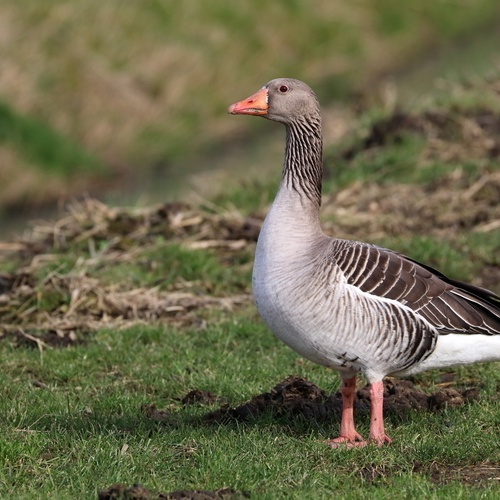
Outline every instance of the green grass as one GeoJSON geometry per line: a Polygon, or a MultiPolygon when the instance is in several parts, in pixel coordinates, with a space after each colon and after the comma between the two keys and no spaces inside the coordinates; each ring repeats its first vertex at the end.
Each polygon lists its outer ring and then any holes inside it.
{"type": "Polygon", "coordinates": [[[15,149],[32,167],[37,167],[44,172],[64,177],[73,177],[79,174],[95,174],[104,170],[104,166],[100,160],[75,141],[59,133],[42,120],[16,112],[13,108],[5,103],[0,103],[0,143],[15,149]]]}
{"type": "Polygon", "coordinates": [[[142,286],[151,287],[158,286],[162,289],[168,289],[180,278],[187,282],[192,282],[198,290],[204,290],[216,295],[222,292],[233,293],[247,289],[250,278],[250,265],[244,267],[244,264],[250,264],[250,254],[245,254],[237,258],[237,265],[233,268],[229,267],[227,262],[223,262],[213,251],[199,250],[191,250],[178,244],[159,241],[154,247],[141,252],[128,262],[97,264],[93,269],[89,270],[89,274],[98,277],[106,284],[117,282],[127,283],[131,286],[142,286]]]}
{"type": "Polygon", "coordinates": [[[405,181],[409,183],[415,182],[415,161],[425,145],[425,141],[422,137],[406,134],[401,140],[383,147],[372,148],[358,153],[353,161],[344,161],[335,157],[330,161],[333,178],[331,182],[337,190],[356,181],[387,182],[392,181],[405,181]]]}
{"type": "Polygon", "coordinates": [[[472,233],[465,235],[463,239],[465,240],[463,244],[466,250],[471,253],[471,259],[481,262],[487,263],[494,266],[500,266],[500,231],[497,230],[485,233],[472,233]]]}
{"type": "MultiPolygon", "coordinates": [[[[182,230],[169,222],[169,217],[186,222],[176,210],[127,212],[74,206],[74,219],[69,216],[51,229],[45,228],[46,241],[0,258],[0,270],[9,274],[24,268],[26,282],[12,303],[5,302],[10,292],[0,295],[0,498],[96,498],[97,492],[115,483],[139,483],[154,491],[232,488],[259,499],[302,498],[414,498],[418,499],[497,498],[500,494],[497,478],[465,483],[445,477],[443,471],[500,463],[500,379],[499,362],[456,368],[456,384],[480,387],[480,401],[438,412],[418,411],[386,414],[387,433],[394,439],[390,447],[333,451],[321,442],[337,433],[338,423],[265,413],[244,424],[233,421],[209,426],[202,417],[224,403],[206,407],[182,405],[181,398],[194,389],[212,392],[234,407],[271,388],[290,374],[307,378],[329,393],[338,390],[340,375],[306,361],[276,340],[263,324],[253,306],[190,310],[185,323],[170,323],[171,317],[141,317],[142,324],[121,329],[108,327],[110,318],[98,308],[104,294],[138,289],[143,296],[153,286],[166,295],[172,291],[226,298],[249,292],[253,244],[251,239],[239,250],[193,249],[188,245],[221,236],[226,225],[245,223],[245,217],[238,218],[233,207],[248,215],[265,209],[274,194],[279,176],[275,180],[244,184],[205,204],[209,209],[189,209],[187,219],[206,221],[182,230]],[[63,336],[74,328],[78,341],[67,348],[48,347],[47,333],[54,334],[51,321],[64,329],[63,336]],[[82,314],[103,326],[91,333],[67,312],[81,300],[82,314]],[[164,421],[153,420],[143,411],[144,405],[154,405],[168,414],[164,421]],[[44,343],[30,342],[26,335],[40,336],[44,343]],[[50,249],[51,233],[58,243],[50,249]],[[37,328],[36,318],[46,326],[37,328]],[[224,219],[224,208],[232,212],[224,219]]],[[[340,201],[329,221],[340,231],[365,232],[378,243],[404,253],[460,280],[487,280],[500,264],[500,233],[475,224],[496,221],[496,185],[488,176],[495,171],[496,163],[468,157],[451,161],[422,158],[429,141],[418,135],[407,134],[374,148],[360,149],[348,161],[335,163],[335,179],[325,181],[327,199],[332,185],[362,199],[340,201]],[[379,224],[393,215],[380,210],[387,192],[399,186],[404,194],[412,184],[433,210],[442,210],[443,191],[459,197],[480,179],[490,179],[474,198],[464,197],[463,209],[481,207],[478,221],[470,221],[460,213],[448,215],[436,228],[428,214],[415,213],[410,205],[404,213],[422,223],[411,234],[399,223],[379,224]],[[366,207],[362,196],[374,182],[381,191],[366,207]]],[[[374,112],[360,119],[361,136],[340,145],[339,152],[351,147],[381,117],[374,112]]],[[[440,371],[420,374],[414,381],[430,392],[442,382],[440,371]]],[[[368,435],[369,412],[359,411],[356,417],[360,433],[368,435]]],[[[125,315],[134,308],[115,308],[125,315]]],[[[0,276],[0,288],[10,281],[0,276]]]]}
{"type": "MultiPolygon", "coordinates": [[[[462,377],[480,377],[489,381],[479,403],[439,413],[413,412],[405,417],[387,416],[388,432],[395,440],[392,446],[359,450],[331,450],[320,442],[336,433],[337,423],[317,423],[266,414],[247,424],[226,423],[215,426],[204,424],[199,418],[211,408],[185,407],[178,401],[191,389],[208,390],[236,405],[256,394],[266,391],[291,372],[308,378],[329,392],[337,389],[338,375],[302,360],[276,340],[251,313],[212,322],[206,330],[142,327],[121,331],[102,330],[85,345],[62,350],[16,349],[3,342],[0,354],[2,397],[0,404],[0,492],[4,498],[31,498],[35,489],[38,498],[96,498],[96,492],[116,482],[131,484],[137,482],[157,491],[184,489],[216,489],[226,486],[251,493],[253,498],[325,498],[335,493],[338,497],[363,498],[452,498],[456,496],[491,498],[500,491],[498,485],[463,486],[456,482],[440,487],[432,483],[426,473],[412,473],[415,463],[462,466],[500,459],[497,434],[500,423],[500,406],[495,394],[500,382],[497,364],[463,369],[462,377]],[[141,411],[142,404],[155,404],[169,412],[166,422],[154,422],[141,411]],[[363,479],[363,469],[380,470],[380,476],[374,480],[363,479]],[[43,387],[35,387],[32,382],[44,383],[43,387]]],[[[358,417],[361,432],[367,433],[368,415],[362,412],[358,417]]]]}
{"type": "Polygon", "coordinates": [[[250,214],[259,210],[263,210],[271,204],[277,191],[279,184],[279,170],[276,170],[276,178],[266,182],[260,179],[249,182],[244,182],[237,186],[214,198],[214,203],[224,209],[230,209],[235,208],[242,213],[246,214],[250,214]]]}
{"type": "MultiPolygon", "coordinates": [[[[326,179],[325,186],[326,190],[338,190],[356,182],[395,183],[426,185],[437,183],[454,171],[461,170],[472,184],[485,169],[492,171],[500,167],[497,157],[488,158],[486,152],[470,152],[466,158],[454,158],[448,159],[440,157],[441,152],[425,155],[432,135],[410,130],[404,122],[399,128],[393,125],[389,127],[385,126],[394,116],[390,114],[368,113],[359,117],[357,131],[341,143],[327,149],[325,156],[326,179]],[[382,142],[368,145],[365,142],[372,134],[382,142]],[[379,128],[380,132],[373,134],[373,128],[379,128]]],[[[453,121],[463,116],[467,111],[480,113],[481,108],[470,104],[471,108],[451,111],[458,101],[456,96],[453,101],[448,103],[449,108],[445,108],[449,123],[440,127],[441,138],[450,149],[456,144],[468,147],[464,143],[463,132],[459,124],[453,121]]],[[[488,114],[495,118],[496,114],[494,109],[488,109],[488,114]]],[[[421,117],[425,119],[425,112],[421,112],[421,117]]],[[[412,119],[412,115],[406,115],[408,119],[412,119]]]]}

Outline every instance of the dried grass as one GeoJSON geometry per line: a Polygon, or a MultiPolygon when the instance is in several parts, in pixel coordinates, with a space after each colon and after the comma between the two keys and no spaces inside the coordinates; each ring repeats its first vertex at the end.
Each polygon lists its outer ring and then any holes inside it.
{"type": "MultiPolygon", "coordinates": [[[[355,182],[332,196],[327,197],[324,204],[324,215],[328,218],[334,218],[339,223],[331,228],[339,236],[364,240],[374,240],[388,236],[402,234],[427,234],[438,238],[453,239],[453,233],[468,231],[483,233],[497,231],[500,227],[500,172],[497,167],[500,156],[500,113],[491,110],[477,109],[461,109],[452,107],[424,111],[419,114],[410,114],[396,110],[387,117],[373,124],[363,139],[337,154],[345,161],[356,161],[359,155],[370,155],[387,146],[401,142],[406,133],[419,134],[425,137],[425,146],[419,157],[415,159],[414,170],[431,169],[439,166],[443,173],[424,183],[383,183],[355,182]],[[477,172],[472,176],[465,166],[472,164],[477,172]]],[[[499,79],[480,83],[490,95],[498,93],[499,79]]],[[[334,164],[337,158],[333,156],[327,160],[334,164]]]]}
{"type": "MultiPolygon", "coordinates": [[[[16,242],[0,243],[0,259],[19,258],[28,263],[15,272],[0,274],[0,332],[25,335],[37,331],[54,332],[60,338],[105,327],[121,327],[140,323],[163,322],[179,324],[203,324],[199,311],[217,308],[229,310],[249,304],[252,300],[248,294],[219,297],[200,292],[194,293],[190,283],[180,280],[166,291],[156,287],[133,287],[122,281],[108,286],[87,272],[92,266],[132,262],[148,248],[155,249],[160,237],[193,249],[215,249],[222,257],[253,249],[263,216],[242,217],[238,212],[215,213],[179,203],[175,203],[146,208],[126,209],[110,207],[94,199],[85,199],[69,205],[66,215],[53,223],[36,223],[29,234],[16,242]],[[66,250],[76,245],[81,249],[74,269],[68,275],[53,271],[40,283],[36,276],[48,264],[57,265],[66,250]],[[45,296],[54,301],[54,307],[44,309],[39,303],[45,296]]],[[[472,185],[468,185],[469,178],[462,169],[457,168],[431,185],[379,184],[357,182],[330,197],[325,197],[323,211],[326,232],[337,236],[368,241],[405,234],[422,234],[452,240],[460,230],[484,233],[500,230],[500,171],[485,172],[472,185]]]]}
{"type": "Polygon", "coordinates": [[[60,338],[105,327],[123,327],[141,323],[167,322],[171,324],[202,325],[204,320],[196,312],[211,309],[229,310],[249,304],[251,300],[249,294],[218,297],[190,290],[190,283],[181,280],[166,291],[156,287],[132,287],[124,281],[109,285],[103,284],[98,277],[89,275],[88,270],[94,266],[107,263],[130,262],[147,248],[155,248],[159,235],[173,242],[178,241],[187,247],[197,249],[216,248],[221,253],[240,251],[255,241],[261,221],[250,218],[245,219],[237,214],[212,214],[181,204],[170,204],[157,207],[128,210],[110,207],[94,199],[87,199],[69,205],[67,214],[54,223],[36,223],[29,234],[17,242],[0,244],[0,260],[17,257],[28,263],[15,272],[0,274],[0,336],[38,331],[55,332],[60,338]],[[58,263],[66,250],[76,244],[83,247],[73,270],[67,274],[59,273],[56,269],[40,282],[36,274],[50,263],[58,263]],[[39,304],[45,298],[54,302],[53,307],[43,308],[39,304]]]}
{"type": "MultiPolygon", "coordinates": [[[[152,207],[127,209],[112,207],[90,198],[70,204],[61,218],[54,222],[36,222],[28,234],[14,242],[0,242],[0,262],[10,260],[22,263],[15,272],[0,274],[0,335],[13,334],[26,339],[34,332],[52,332],[50,339],[78,339],[78,333],[105,327],[119,327],[142,323],[203,324],[203,310],[241,308],[252,302],[249,294],[214,296],[207,287],[197,287],[180,277],[166,290],[157,287],[135,286],[118,278],[114,284],[105,284],[93,270],[109,264],[133,263],[148,251],[158,249],[159,242],[176,243],[190,249],[214,251],[225,261],[253,249],[263,218],[263,213],[245,217],[236,211],[221,211],[215,206],[204,209],[181,203],[170,203],[152,207]],[[77,256],[71,272],[63,272],[57,267],[66,256],[76,252],[77,256]],[[40,272],[46,273],[49,266],[53,270],[40,281],[40,272]]],[[[486,234],[500,231],[500,172],[492,166],[500,155],[500,119],[493,113],[426,112],[415,117],[396,112],[385,121],[375,124],[364,142],[343,154],[353,157],[373,147],[380,147],[397,139],[405,129],[424,134],[428,139],[426,148],[416,163],[416,169],[436,160],[450,165],[449,172],[423,184],[355,182],[335,194],[325,196],[322,213],[326,232],[335,236],[365,241],[372,241],[404,235],[423,235],[454,242],[460,233],[486,234]],[[461,165],[472,158],[484,158],[473,179],[461,165]]],[[[483,264],[483,274],[475,280],[478,285],[498,287],[498,259],[494,256],[483,264]]]]}
{"type": "Polygon", "coordinates": [[[472,185],[467,186],[469,178],[461,168],[454,168],[448,175],[431,185],[381,184],[370,184],[358,182],[340,191],[337,195],[326,200],[324,206],[324,216],[335,220],[326,223],[328,227],[340,237],[372,241],[389,236],[416,234],[424,234],[438,238],[453,239],[457,232],[469,231],[483,233],[500,230],[500,171],[485,172],[472,185]]]}

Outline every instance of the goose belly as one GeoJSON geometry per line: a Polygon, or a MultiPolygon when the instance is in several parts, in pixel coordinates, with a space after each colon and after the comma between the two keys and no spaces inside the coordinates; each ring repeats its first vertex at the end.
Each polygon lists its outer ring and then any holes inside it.
{"type": "Polygon", "coordinates": [[[340,280],[329,284],[315,280],[315,273],[309,273],[301,277],[299,272],[292,273],[294,278],[278,272],[261,273],[258,267],[254,269],[253,292],[257,307],[266,324],[277,337],[302,356],[316,363],[346,372],[362,372],[370,379],[379,379],[388,374],[403,372],[427,358],[434,350],[437,334],[433,327],[417,317],[412,310],[398,304],[367,296],[340,280]]]}
{"type": "Polygon", "coordinates": [[[277,291],[253,278],[253,289],[254,299],[259,313],[270,330],[284,343],[302,356],[318,364],[341,370],[344,364],[346,369],[359,371],[360,367],[346,366],[346,358],[350,354],[346,351],[351,351],[342,339],[342,332],[341,325],[332,320],[328,321],[323,317],[318,317],[314,303],[306,293],[298,293],[293,290],[283,289],[277,291]]]}

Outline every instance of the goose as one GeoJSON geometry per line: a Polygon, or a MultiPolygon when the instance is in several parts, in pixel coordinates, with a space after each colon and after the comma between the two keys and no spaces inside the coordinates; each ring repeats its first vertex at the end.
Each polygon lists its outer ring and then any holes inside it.
{"type": "Polygon", "coordinates": [[[257,309],[270,330],[282,341],[299,354],[315,363],[337,370],[341,377],[342,410],[339,436],[326,442],[331,446],[365,446],[370,443],[379,446],[391,442],[384,429],[383,412],[383,379],[387,376],[408,376],[427,370],[465,364],[500,360],[500,297],[491,291],[449,278],[432,268],[394,251],[367,243],[329,237],[322,231],[319,218],[322,184],[322,124],[318,99],[308,85],[296,79],[280,78],[271,81],[250,97],[228,107],[229,114],[260,116],[286,125],[286,142],[282,175],[278,191],[262,226],[256,247],[252,281],[252,289],[257,309]],[[364,374],[370,385],[369,393],[371,401],[369,439],[365,440],[356,430],[353,412],[357,374],[364,374]]]}

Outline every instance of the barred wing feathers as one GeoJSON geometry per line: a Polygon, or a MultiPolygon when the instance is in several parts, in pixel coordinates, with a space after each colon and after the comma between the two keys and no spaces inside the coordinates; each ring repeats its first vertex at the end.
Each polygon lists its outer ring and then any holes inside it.
{"type": "Polygon", "coordinates": [[[438,271],[398,253],[378,246],[347,240],[332,240],[331,256],[344,274],[349,284],[356,286],[362,291],[376,296],[394,300],[412,309],[428,321],[442,334],[458,333],[495,335],[500,333],[500,297],[488,290],[448,278],[438,271]]]}

